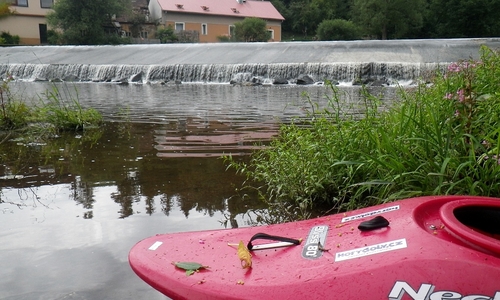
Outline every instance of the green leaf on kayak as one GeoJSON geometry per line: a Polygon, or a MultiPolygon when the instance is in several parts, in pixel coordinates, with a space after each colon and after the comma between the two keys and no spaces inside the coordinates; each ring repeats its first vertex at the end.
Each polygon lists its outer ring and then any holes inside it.
{"type": "Polygon", "coordinates": [[[193,262],[172,262],[173,265],[178,268],[186,271],[186,276],[189,276],[202,269],[210,268],[207,266],[205,266],[199,263],[193,262]]]}

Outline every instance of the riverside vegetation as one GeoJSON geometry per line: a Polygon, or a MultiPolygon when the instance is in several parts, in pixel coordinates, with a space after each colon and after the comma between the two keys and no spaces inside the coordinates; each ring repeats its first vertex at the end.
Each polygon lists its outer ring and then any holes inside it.
{"type": "Polygon", "coordinates": [[[47,90],[38,100],[33,106],[27,103],[14,94],[9,87],[9,83],[14,79],[8,75],[0,81],[0,131],[6,133],[10,133],[14,131],[27,133],[28,135],[39,134],[46,136],[55,134],[64,131],[79,131],[99,125],[102,120],[102,115],[93,108],[86,109],[82,108],[77,98],[72,97],[67,89],[62,91],[54,85],[51,90],[47,90]]]}
{"type": "Polygon", "coordinates": [[[445,72],[437,71],[430,82],[422,83],[411,89],[400,89],[398,100],[387,109],[379,109],[380,99],[366,92],[363,100],[364,114],[363,118],[350,117],[345,114],[346,104],[341,101],[340,92],[335,86],[329,85],[333,95],[328,96],[329,107],[320,111],[312,110],[307,120],[281,126],[279,136],[270,143],[269,147],[254,152],[248,163],[238,162],[230,157],[225,157],[226,163],[248,178],[248,182],[263,183],[246,186],[257,189],[269,208],[262,222],[283,222],[311,217],[311,212],[319,208],[340,211],[379,204],[408,197],[430,195],[459,194],[491,196],[500,196],[500,80],[500,55],[498,51],[483,47],[479,61],[467,60],[450,64],[445,72]]]}

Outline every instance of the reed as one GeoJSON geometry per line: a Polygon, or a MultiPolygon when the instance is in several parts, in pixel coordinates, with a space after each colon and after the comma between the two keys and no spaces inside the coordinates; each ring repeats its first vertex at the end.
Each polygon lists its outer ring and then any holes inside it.
{"type": "Polygon", "coordinates": [[[12,93],[8,85],[13,79],[10,75],[0,81],[0,130],[6,131],[30,129],[36,131],[42,129],[56,132],[67,131],[81,131],[87,128],[96,126],[100,124],[102,120],[102,115],[93,108],[82,108],[78,100],[78,94],[76,90],[76,97],[69,91],[67,86],[60,87],[53,85],[51,90],[47,90],[43,95],[38,95],[38,100],[32,105],[28,105],[27,99],[21,99],[12,93]]]}
{"type": "Polygon", "coordinates": [[[21,102],[16,100],[9,87],[9,83],[14,79],[10,76],[8,76],[4,79],[0,79],[0,129],[9,130],[25,126],[28,124],[29,108],[25,104],[21,102]]]}
{"type": "Polygon", "coordinates": [[[38,111],[38,118],[42,121],[44,121],[54,125],[57,130],[62,131],[80,131],[93,126],[100,124],[102,120],[102,115],[93,108],[83,109],[78,100],[78,92],[75,87],[75,97],[69,90],[67,86],[63,86],[62,89],[54,85],[51,90],[47,90],[42,96],[39,96],[40,104],[38,111]]]}

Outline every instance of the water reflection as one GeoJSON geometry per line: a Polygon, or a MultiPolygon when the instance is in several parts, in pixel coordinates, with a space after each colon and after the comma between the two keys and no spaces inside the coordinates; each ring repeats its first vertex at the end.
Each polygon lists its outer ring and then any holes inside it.
{"type": "Polygon", "coordinates": [[[97,199],[95,192],[97,188],[107,188],[111,191],[107,197],[119,205],[116,217],[125,218],[135,214],[144,213],[149,215],[160,212],[168,216],[172,209],[180,209],[187,218],[193,210],[212,216],[215,211],[227,212],[231,215],[244,214],[248,208],[228,201],[234,194],[235,186],[239,186],[244,179],[227,170],[219,157],[203,158],[198,157],[174,158],[162,154],[158,140],[167,141],[163,125],[132,123],[107,122],[98,136],[91,138],[67,135],[51,141],[42,146],[30,146],[14,140],[0,144],[0,150],[2,154],[1,173],[12,176],[3,178],[0,200],[22,206],[32,203],[33,199],[42,203],[48,201],[39,197],[33,187],[52,186],[55,193],[62,189],[68,189],[70,197],[82,207],[82,218],[91,219],[95,214],[95,201],[108,201],[104,199],[97,199]],[[24,195],[16,198],[15,194],[24,195]]]}
{"type": "Polygon", "coordinates": [[[278,126],[275,122],[259,123],[249,123],[239,122],[234,124],[232,120],[222,119],[218,120],[202,121],[196,118],[184,118],[173,124],[168,125],[154,131],[157,151],[160,157],[205,157],[212,156],[219,157],[223,155],[242,155],[249,154],[251,151],[259,148],[277,134],[278,126]]]}

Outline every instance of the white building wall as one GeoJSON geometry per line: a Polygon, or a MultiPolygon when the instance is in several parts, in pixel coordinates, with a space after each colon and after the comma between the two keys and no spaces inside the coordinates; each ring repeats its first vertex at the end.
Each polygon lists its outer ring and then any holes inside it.
{"type": "Polygon", "coordinates": [[[47,24],[45,16],[52,11],[51,9],[41,8],[40,1],[32,0],[28,2],[28,7],[11,6],[11,10],[15,11],[15,14],[4,18],[0,19],[0,31],[4,31],[9,33],[12,35],[18,35],[21,39],[21,44],[40,44],[40,39],[39,24],[47,24]]]}

